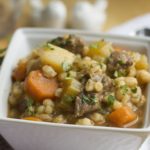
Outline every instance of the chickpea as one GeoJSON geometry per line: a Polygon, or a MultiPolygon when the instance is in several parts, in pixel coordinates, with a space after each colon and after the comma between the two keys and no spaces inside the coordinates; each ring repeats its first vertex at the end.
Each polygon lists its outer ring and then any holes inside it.
{"type": "Polygon", "coordinates": [[[69,71],[69,77],[76,78],[77,76],[77,72],[73,71],[69,71]]]}
{"type": "Polygon", "coordinates": [[[54,102],[50,99],[46,99],[43,101],[43,105],[46,106],[48,105],[54,107],[54,102]]]}
{"type": "Polygon", "coordinates": [[[86,84],[85,87],[86,91],[93,91],[94,89],[94,81],[93,81],[90,79],[89,79],[86,84]]]}
{"type": "Polygon", "coordinates": [[[101,74],[102,72],[102,70],[99,65],[97,65],[93,67],[90,69],[90,74],[93,75],[96,73],[101,74]]]}
{"type": "Polygon", "coordinates": [[[90,115],[90,119],[94,121],[95,122],[105,122],[105,119],[103,115],[99,113],[94,113],[90,115]]]}
{"type": "Polygon", "coordinates": [[[53,107],[48,105],[46,107],[45,105],[45,110],[44,110],[46,114],[51,114],[53,111],[53,107]]]}
{"type": "Polygon", "coordinates": [[[134,66],[132,66],[129,68],[129,72],[128,76],[131,77],[135,77],[136,75],[136,70],[134,66]]]}
{"type": "Polygon", "coordinates": [[[58,88],[55,93],[56,98],[57,97],[60,97],[63,90],[62,88],[58,88]]]}
{"type": "Polygon", "coordinates": [[[113,104],[113,109],[115,110],[121,107],[122,107],[122,103],[116,100],[115,100],[113,104]]]}
{"type": "Polygon", "coordinates": [[[102,63],[101,64],[101,68],[103,72],[105,72],[107,68],[106,64],[102,63]]]}
{"type": "Polygon", "coordinates": [[[8,99],[10,105],[15,106],[17,105],[17,100],[14,96],[10,95],[8,99]]]}
{"type": "Polygon", "coordinates": [[[117,87],[120,87],[125,85],[124,77],[120,77],[115,79],[115,83],[117,87]]]}
{"type": "Polygon", "coordinates": [[[12,93],[13,95],[18,97],[19,96],[21,95],[23,91],[21,85],[17,83],[16,82],[13,86],[12,93]]]}
{"type": "Polygon", "coordinates": [[[133,110],[133,104],[130,102],[126,102],[128,103],[124,104],[133,110]]]}
{"type": "Polygon", "coordinates": [[[87,61],[91,61],[91,58],[87,56],[83,58],[87,61]]]}
{"type": "Polygon", "coordinates": [[[138,104],[137,103],[137,107],[139,107],[143,106],[146,100],[146,99],[144,95],[142,95],[140,100],[138,104]]]}
{"type": "Polygon", "coordinates": [[[121,99],[123,99],[125,95],[123,93],[121,89],[119,89],[115,92],[117,93],[115,94],[117,99],[121,101],[123,100],[121,99]]]}
{"type": "Polygon", "coordinates": [[[50,66],[46,65],[42,67],[43,74],[48,78],[55,77],[57,74],[53,68],[50,66]]]}
{"type": "Polygon", "coordinates": [[[42,113],[44,114],[37,114],[36,117],[37,117],[44,121],[51,122],[52,121],[52,117],[50,115],[46,114],[42,113]]]}
{"type": "Polygon", "coordinates": [[[67,121],[63,115],[59,115],[55,117],[54,116],[53,121],[55,123],[66,123],[67,121]]]}
{"type": "Polygon", "coordinates": [[[130,98],[130,95],[127,94],[123,97],[122,102],[123,104],[127,104],[130,100],[131,96],[130,98]]]}
{"type": "Polygon", "coordinates": [[[77,120],[76,125],[85,125],[92,126],[93,124],[93,122],[88,118],[84,118],[82,119],[78,119],[78,122],[77,120]]]}
{"type": "Polygon", "coordinates": [[[103,84],[100,82],[96,82],[94,85],[94,87],[95,91],[99,92],[102,91],[103,87],[103,84]]]}
{"type": "Polygon", "coordinates": [[[149,83],[150,81],[150,73],[148,71],[144,70],[140,70],[138,71],[137,72],[137,78],[139,82],[139,83],[144,84],[149,83]]]}
{"type": "Polygon", "coordinates": [[[44,111],[45,107],[42,105],[40,105],[37,109],[37,113],[40,114],[42,114],[44,111]]]}
{"type": "Polygon", "coordinates": [[[138,83],[136,78],[132,77],[127,77],[126,76],[125,81],[127,85],[127,86],[132,87],[136,86],[138,83]]]}

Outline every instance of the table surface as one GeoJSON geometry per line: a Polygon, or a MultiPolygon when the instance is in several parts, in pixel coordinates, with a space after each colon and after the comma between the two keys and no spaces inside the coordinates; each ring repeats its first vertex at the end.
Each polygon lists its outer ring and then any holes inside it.
{"type": "MultiPolygon", "coordinates": [[[[134,18],[135,17],[143,15],[147,13],[150,13],[150,0],[107,0],[108,2],[108,6],[106,11],[107,17],[106,21],[103,26],[103,31],[106,31],[113,27],[114,27],[127,21],[134,18]]],[[[17,23],[17,27],[24,26],[28,25],[27,21],[29,20],[30,13],[31,11],[29,5],[29,3],[27,3],[23,10],[23,15],[25,16],[19,18],[19,22],[17,23]]],[[[68,22],[70,22],[72,8],[76,1],[80,1],[78,0],[61,0],[64,1],[67,7],[68,12],[68,22]]],[[[50,0],[43,0],[45,4],[50,0]]],[[[92,3],[97,0],[88,0],[92,3]]],[[[1,1],[3,0],[0,0],[1,1]]]]}

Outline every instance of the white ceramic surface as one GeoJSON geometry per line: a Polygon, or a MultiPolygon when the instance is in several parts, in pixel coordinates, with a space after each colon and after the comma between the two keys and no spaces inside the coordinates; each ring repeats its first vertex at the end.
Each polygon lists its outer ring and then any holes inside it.
{"type": "MultiPolygon", "coordinates": [[[[12,119],[7,118],[7,101],[10,90],[11,84],[11,76],[12,70],[20,58],[25,57],[32,49],[37,47],[46,41],[52,38],[66,34],[70,33],[72,34],[76,34],[84,38],[88,42],[100,39],[106,39],[107,41],[111,41],[115,44],[122,46],[126,48],[144,52],[150,59],[150,51],[147,50],[150,49],[150,39],[146,38],[139,38],[119,36],[102,34],[96,33],[92,33],[81,31],[66,30],[34,29],[19,29],[14,35],[8,49],[7,54],[2,65],[0,76],[0,132],[16,150],[80,150],[137,150],[150,132],[149,124],[150,122],[149,118],[150,118],[149,108],[147,107],[145,109],[146,114],[145,119],[145,123],[143,128],[135,129],[128,129],[109,127],[93,127],[57,124],[53,123],[35,122],[22,120],[12,119]]],[[[148,107],[150,103],[148,99],[147,105],[148,107]]],[[[147,91],[147,97],[150,98],[149,94],[147,91]]],[[[149,85],[147,90],[149,90],[149,85]]]]}

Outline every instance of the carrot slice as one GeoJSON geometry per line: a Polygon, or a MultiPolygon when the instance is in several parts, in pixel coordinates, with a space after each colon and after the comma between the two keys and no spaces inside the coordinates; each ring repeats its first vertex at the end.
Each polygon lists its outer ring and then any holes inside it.
{"type": "Polygon", "coordinates": [[[58,88],[58,84],[56,79],[54,78],[48,79],[45,77],[43,75],[40,71],[41,70],[37,70],[35,71],[31,71],[25,81],[25,89],[28,94],[34,99],[38,101],[42,101],[46,98],[53,98],[56,90],[58,88]]]}
{"type": "Polygon", "coordinates": [[[136,119],[137,117],[137,116],[129,107],[125,106],[123,107],[122,107],[118,109],[117,109],[114,111],[109,115],[108,116],[109,120],[113,123],[118,126],[122,126],[136,119]]]}
{"type": "Polygon", "coordinates": [[[38,121],[42,121],[42,120],[36,117],[25,117],[21,119],[25,120],[38,121]]]}

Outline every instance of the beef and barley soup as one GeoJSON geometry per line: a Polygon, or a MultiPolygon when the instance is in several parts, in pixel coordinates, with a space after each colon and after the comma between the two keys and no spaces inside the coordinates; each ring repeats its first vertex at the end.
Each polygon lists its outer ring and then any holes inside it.
{"type": "Polygon", "coordinates": [[[72,124],[81,125],[102,126],[131,127],[141,127],[144,119],[144,106],[146,102],[146,98],[144,94],[145,88],[150,81],[150,74],[148,71],[148,63],[147,56],[141,53],[124,49],[113,45],[113,44],[104,40],[96,41],[88,44],[80,38],[73,35],[66,35],[63,37],[58,37],[47,42],[40,47],[32,51],[30,55],[20,60],[14,69],[12,75],[12,88],[8,99],[9,107],[8,117],[36,121],[41,121],[57,123],[72,124]]]}

